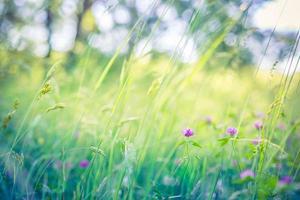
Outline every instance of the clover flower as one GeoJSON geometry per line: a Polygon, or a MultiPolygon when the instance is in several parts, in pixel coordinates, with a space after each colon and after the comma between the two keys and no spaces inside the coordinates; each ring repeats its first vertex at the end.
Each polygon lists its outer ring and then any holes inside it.
{"type": "Polygon", "coordinates": [[[263,128],[263,124],[262,121],[256,121],[254,124],[254,128],[258,129],[256,130],[261,130],[263,128]]]}
{"type": "Polygon", "coordinates": [[[286,129],[286,125],[282,122],[278,124],[277,127],[280,131],[285,131],[286,129]]]}
{"type": "Polygon", "coordinates": [[[257,145],[261,143],[262,141],[263,140],[259,137],[254,139],[253,138],[252,143],[253,145],[257,145]]]}
{"type": "Polygon", "coordinates": [[[281,177],[279,181],[279,185],[282,186],[287,185],[292,183],[293,181],[292,177],[288,176],[285,176],[281,177]]]}
{"type": "Polygon", "coordinates": [[[228,127],[226,131],[226,133],[230,135],[230,136],[234,136],[237,135],[238,132],[236,128],[232,127],[228,127]]]}
{"type": "Polygon", "coordinates": [[[90,162],[88,160],[84,159],[85,160],[80,161],[79,166],[82,168],[87,168],[89,166],[90,162]]]}
{"type": "Polygon", "coordinates": [[[188,128],[187,128],[183,130],[182,133],[185,137],[190,137],[194,135],[194,133],[192,129],[188,128]]]}
{"type": "Polygon", "coordinates": [[[240,178],[243,179],[247,178],[248,177],[253,177],[251,178],[255,177],[255,173],[250,169],[247,169],[243,171],[240,173],[240,178]]]}
{"type": "Polygon", "coordinates": [[[260,118],[261,119],[265,118],[265,113],[263,112],[256,112],[255,115],[256,118],[260,118]]]}
{"type": "Polygon", "coordinates": [[[206,123],[207,124],[212,124],[213,120],[214,119],[210,116],[206,116],[204,119],[204,120],[206,123]]]}
{"type": "Polygon", "coordinates": [[[61,168],[71,169],[73,167],[72,163],[68,161],[66,162],[64,162],[60,160],[56,160],[53,164],[53,167],[58,170],[63,169],[61,168]]]}

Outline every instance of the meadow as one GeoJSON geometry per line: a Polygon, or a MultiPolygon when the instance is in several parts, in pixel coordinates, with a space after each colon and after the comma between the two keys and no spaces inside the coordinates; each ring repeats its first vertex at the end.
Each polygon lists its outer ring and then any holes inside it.
{"type": "MultiPolygon", "coordinates": [[[[277,74],[271,76],[267,71],[256,74],[254,70],[239,70],[219,69],[212,71],[203,70],[191,77],[192,66],[176,69],[175,73],[169,73],[173,66],[165,59],[154,61],[146,58],[124,63],[121,70],[114,73],[101,86],[95,85],[99,79],[99,74],[93,72],[93,67],[81,68],[70,73],[66,73],[59,62],[45,70],[37,66],[27,72],[11,71],[12,80],[2,85],[1,103],[3,120],[1,132],[1,156],[3,171],[1,182],[1,194],[6,197],[48,198],[101,199],[160,199],[164,198],[173,199],[264,199],[272,197],[297,197],[298,184],[284,178],[297,179],[299,167],[298,149],[299,131],[297,118],[297,93],[288,100],[290,107],[283,103],[284,81],[280,84],[281,76],[277,74]],[[235,128],[237,133],[228,130],[229,127],[235,128]],[[187,128],[191,129],[193,135],[188,135],[187,128]],[[161,74],[165,74],[165,80],[161,79],[161,74]]],[[[292,85],[292,92],[296,86],[292,85]]]]}
{"type": "MultiPolygon", "coordinates": [[[[109,57],[100,55],[88,46],[77,44],[75,48],[75,61],[69,69],[67,54],[53,52],[50,58],[36,58],[23,53],[10,52],[5,46],[1,46],[0,101],[0,117],[1,121],[0,138],[0,199],[232,199],[300,199],[299,173],[300,163],[300,110],[299,87],[300,75],[291,66],[296,59],[295,54],[299,40],[299,31],[283,73],[277,70],[261,69],[260,64],[231,68],[225,59],[217,58],[215,54],[227,34],[237,22],[230,20],[224,22],[224,29],[212,36],[209,45],[201,51],[200,58],[197,62],[191,63],[180,62],[177,58],[182,49],[175,49],[173,56],[159,54],[154,57],[150,53],[139,56],[132,54],[127,57],[121,56],[119,50],[109,57]]],[[[190,28],[199,25],[190,20],[190,28]]]]}

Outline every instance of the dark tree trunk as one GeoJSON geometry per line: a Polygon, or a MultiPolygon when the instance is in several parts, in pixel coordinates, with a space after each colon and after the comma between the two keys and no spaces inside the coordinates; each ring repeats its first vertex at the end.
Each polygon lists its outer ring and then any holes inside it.
{"type": "MultiPolygon", "coordinates": [[[[91,0],[83,0],[83,3],[82,8],[79,12],[77,16],[76,32],[74,40],[75,44],[76,42],[77,41],[83,39],[83,32],[81,28],[82,22],[83,17],[85,13],[91,6],[93,1],[91,0]]],[[[73,48],[68,54],[68,61],[67,68],[72,68],[74,63],[76,63],[75,60],[75,53],[73,48]]]]}
{"type": "Polygon", "coordinates": [[[46,22],[45,24],[48,31],[47,44],[48,42],[48,51],[46,55],[47,58],[50,57],[52,49],[51,41],[52,31],[52,25],[53,17],[50,6],[50,1],[47,1],[46,13],[47,15],[46,22]]]}
{"type": "Polygon", "coordinates": [[[90,0],[83,0],[83,6],[81,12],[80,11],[77,17],[77,25],[76,30],[75,41],[81,37],[82,33],[81,26],[82,22],[82,18],[83,18],[85,12],[91,7],[92,3],[92,1],[90,0]]]}

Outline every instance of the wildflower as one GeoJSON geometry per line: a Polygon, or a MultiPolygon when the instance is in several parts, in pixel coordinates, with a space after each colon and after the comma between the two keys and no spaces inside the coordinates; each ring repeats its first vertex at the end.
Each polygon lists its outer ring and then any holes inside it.
{"type": "Polygon", "coordinates": [[[288,176],[285,176],[281,177],[279,181],[279,185],[282,186],[286,185],[291,184],[293,180],[292,177],[288,176]]]}
{"type": "Polygon", "coordinates": [[[255,174],[251,169],[247,169],[243,171],[240,173],[240,178],[243,179],[247,178],[248,177],[252,177],[252,179],[255,175],[255,174]]]}
{"type": "Polygon", "coordinates": [[[263,128],[263,124],[262,121],[257,121],[254,123],[254,127],[258,130],[261,130],[263,128]]]}
{"type": "Polygon", "coordinates": [[[87,168],[89,165],[89,161],[85,159],[83,160],[79,163],[79,166],[82,168],[87,168]]]}
{"type": "Polygon", "coordinates": [[[62,167],[62,162],[60,160],[56,160],[53,164],[53,167],[56,169],[61,169],[62,167]]]}
{"type": "Polygon", "coordinates": [[[260,138],[256,138],[252,140],[252,144],[255,145],[257,145],[261,143],[262,141],[263,140],[259,137],[260,138]]]}
{"type": "Polygon", "coordinates": [[[277,126],[278,129],[282,131],[285,131],[286,129],[286,125],[283,123],[279,123],[277,126]]]}
{"type": "Polygon", "coordinates": [[[204,121],[208,124],[212,124],[213,120],[211,116],[206,116],[204,119],[204,121]]]}
{"type": "Polygon", "coordinates": [[[182,131],[182,132],[185,137],[190,137],[194,135],[194,133],[192,129],[188,128],[187,128],[182,131]]]}
{"type": "Polygon", "coordinates": [[[226,131],[226,133],[230,135],[231,136],[235,136],[238,132],[236,128],[232,127],[228,127],[226,131]]]}
{"type": "Polygon", "coordinates": [[[70,169],[74,166],[73,165],[72,163],[68,161],[68,162],[65,163],[65,167],[66,169],[70,169]]]}
{"type": "Polygon", "coordinates": [[[257,118],[261,118],[261,119],[265,118],[265,114],[262,112],[256,112],[255,115],[257,118]]]}
{"type": "Polygon", "coordinates": [[[68,161],[66,162],[62,162],[61,160],[57,160],[53,163],[53,167],[58,170],[62,169],[63,167],[67,169],[71,169],[73,165],[72,164],[72,163],[68,161]]]}

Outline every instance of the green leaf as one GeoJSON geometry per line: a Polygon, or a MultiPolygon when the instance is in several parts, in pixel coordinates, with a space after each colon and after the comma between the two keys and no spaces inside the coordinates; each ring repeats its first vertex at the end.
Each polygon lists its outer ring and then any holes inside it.
{"type": "Polygon", "coordinates": [[[202,148],[202,146],[198,143],[194,141],[191,142],[193,146],[200,148],[202,148]]]}
{"type": "Polygon", "coordinates": [[[180,145],[186,144],[186,141],[181,141],[181,142],[177,144],[177,147],[182,146],[180,145]]]}
{"type": "Polygon", "coordinates": [[[230,138],[228,137],[224,138],[221,138],[217,140],[220,142],[221,146],[223,146],[227,144],[229,142],[230,138]]]}
{"type": "Polygon", "coordinates": [[[252,177],[246,177],[242,179],[237,179],[232,182],[235,184],[244,184],[248,182],[250,182],[256,180],[252,177]]]}

